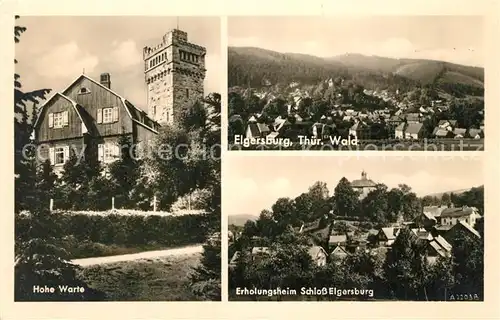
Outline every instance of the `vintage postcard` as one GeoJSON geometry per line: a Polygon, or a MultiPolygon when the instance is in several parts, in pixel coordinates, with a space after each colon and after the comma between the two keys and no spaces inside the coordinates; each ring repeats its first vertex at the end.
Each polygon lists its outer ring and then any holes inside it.
{"type": "Polygon", "coordinates": [[[265,155],[227,161],[228,183],[238,187],[224,192],[229,227],[228,238],[229,300],[237,301],[484,301],[484,227],[485,219],[483,165],[483,158],[412,158],[376,157],[352,159],[325,157],[284,157],[265,155]]]}
{"type": "Polygon", "coordinates": [[[396,15],[389,16],[229,17],[228,22],[228,150],[286,150],[465,151],[484,151],[484,75],[483,16],[412,16],[396,15]]]}
{"type": "Polygon", "coordinates": [[[15,16],[15,120],[15,301],[161,301],[220,300],[220,187],[220,125],[221,97],[219,88],[220,48],[220,18],[66,16],[15,16]]]}

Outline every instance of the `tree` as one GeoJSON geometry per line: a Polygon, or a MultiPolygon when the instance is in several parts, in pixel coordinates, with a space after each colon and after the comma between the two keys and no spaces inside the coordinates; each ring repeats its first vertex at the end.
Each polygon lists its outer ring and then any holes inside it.
{"type": "Polygon", "coordinates": [[[41,203],[42,207],[44,205],[48,206],[50,199],[54,198],[55,191],[57,179],[57,175],[53,171],[52,165],[51,165],[49,160],[47,160],[39,165],[35,184],[36,196],[36,201],[41,203]]]}
{"type": "MultiPolygon", "coordinates": [[[[63,171],[60,179],[61,183],[58,189],[58,198],[62,199],[59,205],[63,208],[70,208],[78,210],[88,209],[89,193],[90,182],[100,178],[100,174],[102,170],[102,166],[84,149],[80,155],[72,148],[70,148],[70,156],[63,166],[63,171]]],[[[94,183],[92,187],[99,189],[99,185],[94,183]]]]}
{"type": "Polygon", "coordinates": [[[218,236],[208,241],[208,243],[203,246],[203,252],[200,265],[194,268],[193,273],[190,277],[193,293],[204,300],[217,301],[221,301],[221,250],[220,233],[218,236]]]}
{"type": "Polygon", "coordinates": [[[427,283],[425,279],[426,271],[425,253],[423,245],[417,241],[409,229],[405,228],[401,230],[387,255],[384,265],[384,272],[389,291],[393,298],[408,300],[418,299],[417,300],[423,299],[421,290],[424,290],[424,296],[427,283]]]}
{"type": "MultiPolygon", "coordinates": [[[[34,117],[30,119],[29,108],[31,106],[33,115],[36,115],[36,108],[37,104],[44,100],[52,89],[42,89],[26,92],[22,90],[22,86],[19,74],[14,73],[14,147],[15,151],[14,164],[14,169],[16,174],[15,185],[15,208],[16,212],[26,209],[33,200],[34,187],[33,180],[36,174],[36,164],[34,161],[35,154],[33,148],[26,148],[32,142],[30,136],[33,131],[34,117]]],[[[28,28],[16,25],[14,28],[14,35],[15,43],[19,43],[20,37],[28,28]]],[[[19,16],[15,16],[15,20],[19,19],[19,16]]],[[[17,59],[13,63],[18,64],[17,59]]]]}
{"type": "Polygon", "coordinates": [[[429,272],[429,287],[427,291],[430,293],[431,300],[447,300],[450,292],[453,288],[455,284],[455,279],[453,261],[450,257],[438,257],[437,261],[430,267],[429,272]]]}
{"type": "MultiPolygon", "coordinates": [[[[15,169],[19,176],[16,180],[16,209],[30,210],[26,216],[16,215],[15,297],[16,301],[50,300],[55,301],[82,300],[100,300],[104,299],[104,294],[90,288],[76,276],[77,267],[68,262],[68,255],[60,246],[58,242],[61,233],[48,207],[47,199],[52,198],[53,190],[56,179],[49,161],[41,164],[36,175],[36,162],[33,155],[26,157],[20,152],[30,141],[29,137],[33,129],[33,118],[28,121],[28,103],[33,103],[33,114],[36,114],[36,104],[46,96],[51,90],[43,89],[30,92],[22,92],[19,74],[14,74],[15,120],[15,169]],[[80,286],[85,288],[85,292],[78,294],[65,294],[57,291],[53,294],[34,294],[33,289],[34,285],[60,286],[80,286]],[[26,233],[20,234],[16,224],[23,218],[29,220],[29,228],[26,233]]],[[[26,31],[25,27],[15,26],[14,33],[15,42],[18,44],[20,35],[26,31]]]]}
{"type": "Polygon", "coordinates": [[[127,136],[124,135],[119,138],[118,143],[120,150],[120,156],[117,160],[110,164],[109,169],[110,181],[112,185],[112,193],[116,198],[119,206],[128,207],[132,204],[130,199],[131,193],[136,184],[139,177],[140,169],[140,162],[137,158],[138,155],[136,151],[143,151],[141,150],[136,150],[132,144],[131,139],[127,136]]]}
{"type": "Polygon", "coordinates": [[[451,199],[450,194],[446,193],[444,193],[441,197],[441,203],[444,205],[448,205],[451,201],[451,199]]]}
{"type": "Polygon", "coordinates": [[[335,213],[338,215],[353,216],[358,214],[359,204],[359,196],[356,191],[352,188],[350,183],[344,176],[339,182],[336,187],[334,191],[333,201],[334,203],[335,213]]]}
{"type": "Polygon", "coordinates": [[[370,220],[375,223],[379,223],[383,224],[391,220],[391,216],[388,216],[389,206],[388,202],[387,186],[380,184],[372,191],[362,200],[361,204],[363,215],[367,216],[370,220]]]}
{"type": "Polygon", "coordinates": [[[454,289],[457,293],[467,292],[471,294],[477,294],[483,298],[484,282],[484,239],[478,239],[470,233],[460,230],[454,234],[452,253],[452,255],[456,285],[454,289]]]}

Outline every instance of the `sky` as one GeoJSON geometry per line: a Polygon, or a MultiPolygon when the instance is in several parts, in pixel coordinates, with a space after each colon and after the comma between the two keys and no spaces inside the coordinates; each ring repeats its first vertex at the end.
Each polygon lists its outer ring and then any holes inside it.
{"type": "MultiPolygon", "coordinates": [[[[43,88],[53,89],[52,94],[65,88],[85,70],[85,74],[98,81],[101,73],[108,72],[111,76],[112,89],[139,107],[144,108],[146,104],[146,89],[144,81],[144,65],[142,51],[144,46],[153,46],[160,42],[164,34],[177,26],[177,17],[130,16],[126,17],[113,16],[109,17],[87,16],[74,17],[68,16],[24,16],[16,21],[17,25],[26,27],[27,31],[21,35],[20,42],[16,44],[17,73],[21,75],[21,82],[25,91],[43,88]]],[[[205,94],[212,92],[220,92],[221,49],[220,32],[220,19],[216,17],[179,17],[179,29],[188,32],[188,41],[207,48],[206,63],[205,94]]]]}
{"type": "Polygon", "coordinates": [[[229,215],[246,214],[257,215],[264,209],[270,209],[277,199],[281,197],[287,197],[294,198],[304,192],[317,181],[326,182],[331,196],[334,189],[342,177],[346,177],[350,181],[361,178],[361,171],[365,171],[370,179],[378,183],[385,183],[389,188],[396,187],[402,183],[407,184],[419,196],[436,193],[466,189],[483,185],[483,161],[481,157],[474,156],[444,156],[430,155],[426,157],[364,156],[339,157],[325,156],[283,156],[268,154],[264,156],[228,156],[224,158],[224,185],[232,187],[223,189],[223,209],[229,215]]]}
{"type": "Polygon", "coordinates": [[[466,65],[484,67],[483,22],[482,16],[432,16],[358,16],[288,17],[238,17],[228,18],[228,46],[252,46],[280,52],[287,52],[308,54],[323,57],[330,57],[348,53],[355,53],[396,58],[408,58],[441,60],[466,65]]]}

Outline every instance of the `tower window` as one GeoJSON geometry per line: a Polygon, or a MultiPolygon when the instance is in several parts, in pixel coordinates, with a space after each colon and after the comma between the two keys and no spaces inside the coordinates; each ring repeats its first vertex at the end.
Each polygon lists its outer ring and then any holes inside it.
{"type": "Polygon", "coordinates": [[[84,94],[89,93],[91,92],[87,89],[88,88],[82,87],[79,92],[80,94],[84,94]]]}
{"type": "Polygon", "coordinates": [[[190,89],[186,88],[186,96],[189,100],[189,90],[190,89]]]}

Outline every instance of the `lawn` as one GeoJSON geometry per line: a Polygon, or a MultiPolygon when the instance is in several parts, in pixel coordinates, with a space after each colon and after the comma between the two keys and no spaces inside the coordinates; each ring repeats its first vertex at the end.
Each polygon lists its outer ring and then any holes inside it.
{"type": "Polygon", "coordinates": [[[199,300],[199,298],[193,295],[190,289],[189,276],[193,267],[199,264],[201,254],[194,254],[143,260],[131,261],[95,266],[85,267],[80,271],[80,275],[90,287],[106,292],[106,301],[190,301],[199,300]]]}

